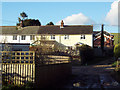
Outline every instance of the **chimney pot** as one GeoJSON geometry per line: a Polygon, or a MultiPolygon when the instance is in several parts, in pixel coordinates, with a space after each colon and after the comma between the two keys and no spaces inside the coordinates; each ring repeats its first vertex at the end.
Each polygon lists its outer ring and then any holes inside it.
{"type": "Polygon", "coordinates": [[[64,23],[62,19],[60,28],[64,28],[64,23]]]}

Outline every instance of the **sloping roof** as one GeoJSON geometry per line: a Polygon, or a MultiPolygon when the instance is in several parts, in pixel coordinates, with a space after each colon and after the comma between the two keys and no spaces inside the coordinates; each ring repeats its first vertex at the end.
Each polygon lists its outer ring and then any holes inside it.
{"type": "MultiPolygon", "coordinates": [[[[101,31],[93,31],[94,39],[95,40],[99,39],[100,37],[101,39],[101,31]]],[[[115,36],[113,35],[112,34],[107,32],[108,31],[103,31],[104,37],[111,38],[111,36],[115,36]]]]}
{"type": "Polygon", "coordinates": [[[2,31],[2,34],[17,34],[19,32],[17,31],[15,26],[3,26],[1,27],[0,27],[2,31]]]}
{"type": "MultiPolygon", "coordinates": [[[[101,31],[93,31],[93,33],[96,37],[97,34],[97,36],[101,35],[101,31]]],[[[108,36],[112,35],[106,31],[103,31],[104,34],[108,36]]]]}
{"type": "Polygon", "coordinates": [[[24,29],[18,30],[16,26],[3,26],[2,29],[2,34],[11,34],[9,35],[14,34],[37,34],[39,29],[39,26],[31,26],[25,27],[23,28],[24,29]]]}
{"type": "Polygon", "coordinates": [[[20,31],[19,34],[38,34],[39,28],[41,26],[27,26],[29,27],[24,27],[24,29],[22,30],[18,30],[20,31]]]}
{"type": "Polygon", "coordinates": [[[64,28],[60,28],[60,26],[44,26],[40,27],[39,32],[38,30],[38,34],[92,34],[93,32],[93,26],[91,25],[72,25],[74,26],[70,25],[72,26],[64,26],[64,28]]]}
{"type": "Polygon", "coordinates": [[[24,29],[18,30],[16,26],[1,26],[2,28],[2,34],[11,34],[9,35],[14,34],[92,34],[93,32],[93,26],[91,25],[76,25],[64,26],[64,28],[60,28],[60,26],[59,26],[53,25],[55,26],[29,26],[22,28],[24,29]]]}

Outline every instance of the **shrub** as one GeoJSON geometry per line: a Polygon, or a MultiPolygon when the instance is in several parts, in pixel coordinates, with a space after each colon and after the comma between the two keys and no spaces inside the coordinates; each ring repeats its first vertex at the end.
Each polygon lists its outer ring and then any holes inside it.
{"type": "Polygon", "coordinates": [[[93,48],[87,45],[82,45],[79,50],[80,50],[81,63],[84,64],[94,59],[94,52],[93,48]]]}
{"type": "MultiPolygon", "coordinates": [[[[116,67],[117,63],[117,62],[116,60],[113,64],[112,62],[112,67],[116,67]]],[[[120,66],[120,62],[119,60],[119,64],[120,66]]]]}
{"type": "Polygon", "coordinates": [[[23,85],[16,85],[10,84],[4,85],[2,86],[2,90],[18,90],[16,89],[23,90],[33,90],[34,88],[34,83],[30,81],[27,82],[23,85]]]}
{"type": "Polygon", "coordinates": [[[114,55],[116,58],[117,60],[119,56],[120,58],[120,44],[116,44],[118,45],[115,45],[114,50],[114,55]]]}

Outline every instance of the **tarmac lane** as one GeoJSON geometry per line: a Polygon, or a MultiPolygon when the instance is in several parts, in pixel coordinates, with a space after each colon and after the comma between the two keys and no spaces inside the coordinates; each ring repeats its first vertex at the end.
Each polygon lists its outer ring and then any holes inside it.
{"type": "Polygon", "coordinates": [[[63,86],[62,88],[75,89],[75,90],[78,89],[97,89],[104,90],[113,89],[120,90],[120,83],[113,79],[110,74],[115,68],[112,67],[111,64],[110,64],[113,58],[108,59],[110,60],[106,60],[94,65],[86,66],[72,66],[72,75],[66,82],[63,86]]]}

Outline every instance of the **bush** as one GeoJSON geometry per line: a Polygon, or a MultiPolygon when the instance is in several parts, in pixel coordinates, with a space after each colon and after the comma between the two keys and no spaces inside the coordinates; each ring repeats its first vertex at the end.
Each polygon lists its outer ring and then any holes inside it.
{"type": "Polygon", "coordinates": [[[116,58],[117,60],[119,56],[120,58],[120,44],[116,44],[118,45],[115,45],[114,50],[114,55],[116,58]]]}
{"type": "MultiPolygon", "coordinates": [[[[117,62],[116,60],[113,64],[112,62],[112,66],[115,67],[116,67],[117,62]]],[[[119,60],[119,64],[120,66],[120,62],[119,60]]]]}
{"type": "Polygon", "coordinates": [[[85,64],[90,61],[94,59],[94,52],[93,48],[87,45],[82,45],[79,50],[80,50],[81,64],[85,64]]]}
{"type": "Polygon", "coordinates": [[[23,90],[33,90],[34,88],[34,83],[30,81],[29,81],[24,84],[26,85],[16,85],[10,84],[4,85],[2,86],[2,90],[18,90],[16,89],[23,90]]]}
{"type": "Polygon", "coordinates": [[[21,89],[25,89],[21,86],[15,85],[10,84],[6,85],[4,86],[3,84],[2,89],[3,90],[14,90],[21,89]]]}
{"type": "Polygon", "coordinates": [[[92,49],[92,47],[88,45],[83,44],[83,45],[80,46],[80,50],[83,50],[92,49]]]}

